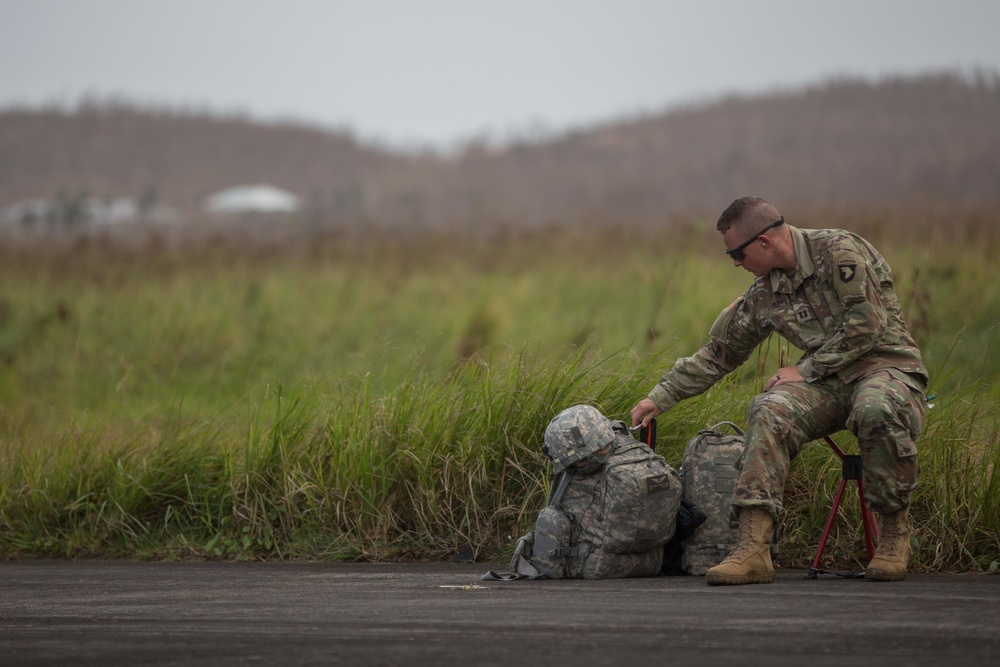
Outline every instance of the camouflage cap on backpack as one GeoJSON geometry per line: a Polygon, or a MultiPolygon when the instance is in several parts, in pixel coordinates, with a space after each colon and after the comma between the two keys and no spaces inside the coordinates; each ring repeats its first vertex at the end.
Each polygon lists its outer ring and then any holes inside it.
{"type": "Polygon", "coordinates": [[[616,439],[610,421],[595,408],[585,405],[578,405],[562,411],[550,422],[545,432],[543,449],[552,461],[552,474],[558,474],[576,462],[586,459],[596,452],[608,446],[616,439]]]}

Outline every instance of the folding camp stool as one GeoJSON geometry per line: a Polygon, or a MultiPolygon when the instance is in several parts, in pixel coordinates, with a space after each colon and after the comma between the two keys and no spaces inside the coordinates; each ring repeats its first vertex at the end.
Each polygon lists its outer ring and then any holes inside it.
{"type": "Polygon", "coordinates": [[[829,513],[817,551],[807,574],[806,579],[814,579],[820,574],[834,574],[838,576],[854,578],[863,578],[864,571],[859,571],[844,573],[827,571],[819,568],[821,558],[829,537],[835,517],[841,503],[847,482],[851,479],[857,483],[859,502],[868,558],[869,562],[874,556],[874,542],[877,537],[878,531],[874,512],[868,509],[864,495],[864,484],[862,470],[862,457],[858,455],[846,455],[829,435],[823,438],[842,463],[842,477],[829,513]]]}

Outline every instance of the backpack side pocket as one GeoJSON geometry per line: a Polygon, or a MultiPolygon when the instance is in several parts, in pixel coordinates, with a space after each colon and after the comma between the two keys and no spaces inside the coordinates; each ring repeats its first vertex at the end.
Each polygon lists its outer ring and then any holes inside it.
{"type": "Polygon", "coordinates": [[[570,548],[572,527],[569,517],[557,507],[547,506],[539,512],[536,522],[532,551],[531,562],[540,574],[552,579],[567,578],[567,559],[572,555],[574,550],[570,548]]]}

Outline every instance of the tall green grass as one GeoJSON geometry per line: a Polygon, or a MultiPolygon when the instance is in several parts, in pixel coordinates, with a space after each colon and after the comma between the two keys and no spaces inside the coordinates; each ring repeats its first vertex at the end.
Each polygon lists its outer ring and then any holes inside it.
{"type": "MultiPolygon", "coordinates": [[[[219,248],[125,253],[80,246],[71,254],[9,254],[4,260],[0,328],[0,552],[10,557],[65,556],[369,559],[448,557],[469,546],[483,558],[503,558],[512,538],[527,530],[546,493],[546,462],[538,446],[546,424],[561,408],[587,402],[622,420],[673,360],[699,347],[715,315],[747,286],[747,275],[726,265],[709,236],[694,232],[662,243],[636,237],[552,232],[484,243],[440,239],[280,248],[265,253],[219,248]]],[[[924,250],[917,246],[886,252],[897,274],[898,288],[928,360],[936,399],[920,443],[921,485],[914,500],[915,565],[934,569],[988,569],[1000,562],[998,361],[991,347],[1000,311],[1000,276],[982,247],[924,250]]],[[[770,369],[796,351],[774,340],[745,369],[661,417],[659,450],[674,465],[697,430],[722,419],[744,422],[745,407],[770,369]]],[[[840,474],[832,455],[820,444],[808,447],[792,466],[782,527],[781,563],[808,563],[840,474]]],[[[849,562],[864,554],[851,497],[827,553],[832,562],[849,562]]]]}

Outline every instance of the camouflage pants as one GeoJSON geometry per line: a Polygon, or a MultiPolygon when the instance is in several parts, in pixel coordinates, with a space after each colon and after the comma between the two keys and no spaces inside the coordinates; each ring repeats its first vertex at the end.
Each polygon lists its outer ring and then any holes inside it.
{"type": "Polygon", "coordinates": [[[805,443],[846,428],[858,438],[862,459],[866,499],[871,509],[881,513],[891,513],[908,506],[910,497],[917,484],[917,457],[915,442],[921,431],[925,406],[921,380],[896,370],[880,370],[848,384],[834,377],[811,383],[786,383],[754,398],[748,409],[747,445],[743,468],[734,490],[734,506],[764,506],[777,518],[782,509],[783,491],[790,464],[805,443]]]}

